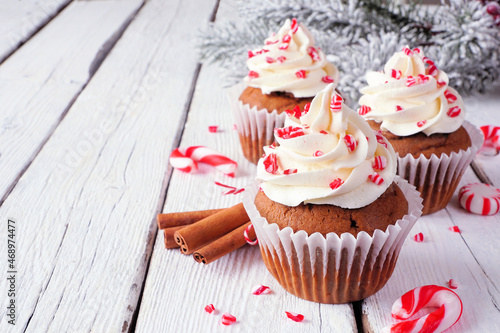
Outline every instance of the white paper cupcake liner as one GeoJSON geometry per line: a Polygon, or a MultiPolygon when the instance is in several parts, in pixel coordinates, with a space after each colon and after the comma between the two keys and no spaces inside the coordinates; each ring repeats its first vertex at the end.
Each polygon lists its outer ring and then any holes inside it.
{"type": "Polygon", "coordinates": [[[312,301],[323,303],[347,303],[365,298],[373,294],[383,287],[391,275],[396,263],[401,247],[409,232],[421,214],[422,200],[414,187],[401,178],[396,177],[396,182],[404,194],[408,202],[408,214],[385,230],[376,230],[372,236],[363,231],[356,237],[349,233],[338,234],[330,233],[325,237],[319,233],[309,235],[304,231],[294,232],[289,226],[280,230],[277,224],[269,224],[265,218],[260,215],[254,203],[255,196],[259,190],[258,183],[253,183],[246,188],[243,199],[244,206],[254,226],[263,258],[268,269],[283,287],[296,296],[312,301]]]}
{"type": "Polygon", "coordinates": [[[283,111],[280,115],[275,109],[271,112],[266,109],[259,109],[256,107],[251,107],[247,104],[243,104],[239,99],[239,97],[245,88],[245,84],[240,84],[226,90],[230,100],[243,152],[246,158],[255,165],[263,153],[262,147],[274,143],[274,128],[283,127],[286,115],[283,111]]]}
{"type": "Polygon", "coordinates": [[[469,122],[465,121],[463,125],[471,140],[471,146],[466,150],[461,150],[457,153],[453,152],[449,155],[443,154],[439,157],[433,154],[429,159],[422,155],[416,158],[409,154],[403,157],[398,157],[398,175],[407,180],[410,184],[414,185],[421,194],[423,199],[423,214],[429,214],[437,211],[443,208],[447,205],[456,189],[463,174],[472,161],[477,152],[481,148],[483,141],[483,135],[481,131],[469,122]]]}

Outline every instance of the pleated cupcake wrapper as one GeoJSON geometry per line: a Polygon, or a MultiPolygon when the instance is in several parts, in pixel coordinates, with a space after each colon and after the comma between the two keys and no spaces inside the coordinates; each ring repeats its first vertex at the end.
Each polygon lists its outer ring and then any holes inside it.
{"type": "Polygon", "coordinates": [[[398,157],[398,175],[406,180],[417,188],[423,199],[423,214],[429,214],[437,211],[445,207],[449,202],[458,185],[463,174],[472,161],[477,152],[481,147],[484,139],[481,131],[469,122],[465,121],[462,125],[468,133],[471,140],[471,146],[466,150],[461,150],[457,153],[453,152],[449,155],[443,154],[439,157],[433,154],[429,159],[422,155],[415,159],[410,153],[403,157],[398,157]]]}
{"type": "Polygon", "coordinates": [[[278,127],[283,127],[286,115],[283,111],[280,115],[275,109],[271,112],[266,109],[259,109],[256,107],[252,107],[248,104],[244,104],[238,99],[245,88],[245,84],[239,84],[228,89],[227,91],[231,104],[240,140],[245,157],[253,163],[257,163],[263,152],[262,147],[274,143],[274,129],[278,127]]]}
{"type": "Polygon", "coordinates": [[[414,187],[397,176],[396,181],[407,199],[409,207],[408,214],[385,230],[376,230],[372,236],[362,231],[356,237],[349,233],[337,234],[329,233],[326,237],[317,232],[309,236],[305,231],[294,232],[289,226],[280,230],[277,224],[269,224],[265,218],[260,215],[254,203],[255,196],[259,190],[258,182],[247,187],[243,199],[243,204],[254,226],[264,260],[267,267],[285,289],[299,297],[322,303],[345,303],[368,297],[383,287],[391,275],[404,240],[420,215],[422,206],[419,194],[414,187]]]}

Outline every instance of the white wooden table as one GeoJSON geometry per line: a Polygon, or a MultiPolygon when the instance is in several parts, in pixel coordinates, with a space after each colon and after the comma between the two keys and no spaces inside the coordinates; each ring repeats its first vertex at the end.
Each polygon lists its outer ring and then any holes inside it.
{"type": "MultiPolygon", "coordinates": [[[[446,209],[419,220],[405,243],[393,276],[377,295],[355,304],[327,305],[305,301],[286,293],[266,270],[257,247],[246,246],[209,265],[202,265],[177,250],[166,250],[155,220],[158,213],[228,207],[240,201],[241,195],[225,195],[215,181],[242,188],[255,177],[255,167],[242,157],[229,105],[218,71],[214,67],[198,64],[195,37],[206,22],[235,15],[234,5],[225,1],[137,0],[68,1],[4,0],[0,2],[0,176],[0,332],[220,332],[376,332],[393,322],[389,313],[394,300],[413,287],[429,284],[445,285],[450,278],[456,280],[464,306],[463,318],[448,332],[500,332],[500,215],[485,217],[469,214],[459,207],[456,194],[446,209]],[[169,167],[168,156],[175,147],[202,144],[219,151],[239,162],[236,178],[230,178],[204,165],[196,174],[185,174],[169,167]],[[8,266],[8,239],[15,233],[15,268],[8,266]],[[259,283],[272,287],[272,295],[251,296],[251,288],[259,283]],[[223,311],[237,316],[237,323],[226,328],[219,323],[223,311]],[[298,324],[286,318],[284,310],[303,313],[306,321],[298,324]],[[15,326],[9,323],[11,298],[15,300],[15,326]],[[212,302],[220,314],[208,315],[202,308],[212,302]],[[426,236],[423,243],[414,242],[411,237],[420,231],[426,236]],[[447,229],[456,225],[463,231],[459,235],[447,229]],[[218,125],[218,133],[209,133],[208,125],[218,125]],[[13,277],[15,297],[8,296],[13,277]]],[[[500,125],[500,89],[491,95],[467,98],[468,120],[477,125],[500,125]]],[[[499,157],[476,157],[476,163],[493,184],[500,186],[499,157]]],[[[467,170],[460,185],[480,181],[472,169],[467,170]]]]}

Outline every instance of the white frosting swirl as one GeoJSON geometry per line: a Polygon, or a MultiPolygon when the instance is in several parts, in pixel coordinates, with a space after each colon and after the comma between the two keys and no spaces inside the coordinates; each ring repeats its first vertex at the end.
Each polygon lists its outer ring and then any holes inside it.
{"type": "Polygon", "coordinates": [[[365,118],[381,123],[381,128],[400,136],[407,136],[422,132],[428,135],[436,133],[450,133],[456,131],[462,124],[465,118],[465,105],[460,95],[453,89],[448,86],[448,78],[446,74],[437,68],[431,60],[425,57],[423,51],[417,49],[411,50],[405,47],[402,52],[397,52],[389,59],[384,68],[384,72],[369,72],[366,76],[368,86],[361,89],[362,96],[359,101],[360,106],[365,106],[364,112],[360,111],[365,118]],[[372,109],[367,111],[366,106],[372,109]]]}
{"type": "Polygon", "coordinates": [[[288,19],[275,36],[274,34],[265,41],[265,46],[261,49],[249,51],[249,58],[246,62],[250,73],[245,77],[245,81],[250,87],[260,88],[265,95],[274,92],[290,92],[297,98],[312,97],[332,81],[336,86],[339,80],[339,73],[337,68],[326,60],[324,53],[318,48],[314,47],[314,39],[307,28],[293,20],[288,19]]]}
{"type": "Polygon", "coordinates": [[[345,105],[331,84],[317,94],[311,104],[308,112],[303,111],[300,118],[288,115],[284,128],[274,130],[279,147],[264,147],[265,155],[258,162],[257,178],[263,181],[261,188],[270,199],[288,206],[298,206],[301,202],[315,204],[330,204],[351,209],[363,207],[371,203],[381,195],[393,181],[396,171],[396,157],[393,149],[386,139],[373,131],[362,117],[345,105]],[[356,146],[348,146],[349,139],[356,142],[356,146]],[[377,177],[381,177],[383,182],[377,185],[377,177]]]}

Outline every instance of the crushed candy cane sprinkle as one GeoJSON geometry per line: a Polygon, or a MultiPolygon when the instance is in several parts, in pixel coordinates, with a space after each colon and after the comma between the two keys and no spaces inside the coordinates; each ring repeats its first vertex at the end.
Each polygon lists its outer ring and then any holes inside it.
{"type": "Polygon", "coordinates": [[[302,314],[286,311],[285,312],[287,317],[292,320],[296,322],[300,322],[304,320],[304,316],[302,314]]]}
{"type": "Polygon", "coordinates": [[[232,324],[236,323],[237,318],[229,313],[223,313],[221,319],[221,323],[226,326],[232,325],[232,324]]]}
{"type": "Polygon", "coordinates": [[[258,286],[254,286],[253,290],[252,288],[252,294],[254,295],[258,295],[269,294],[273,291],[267,286],[261,285],[256,285],[258,286]]]}

